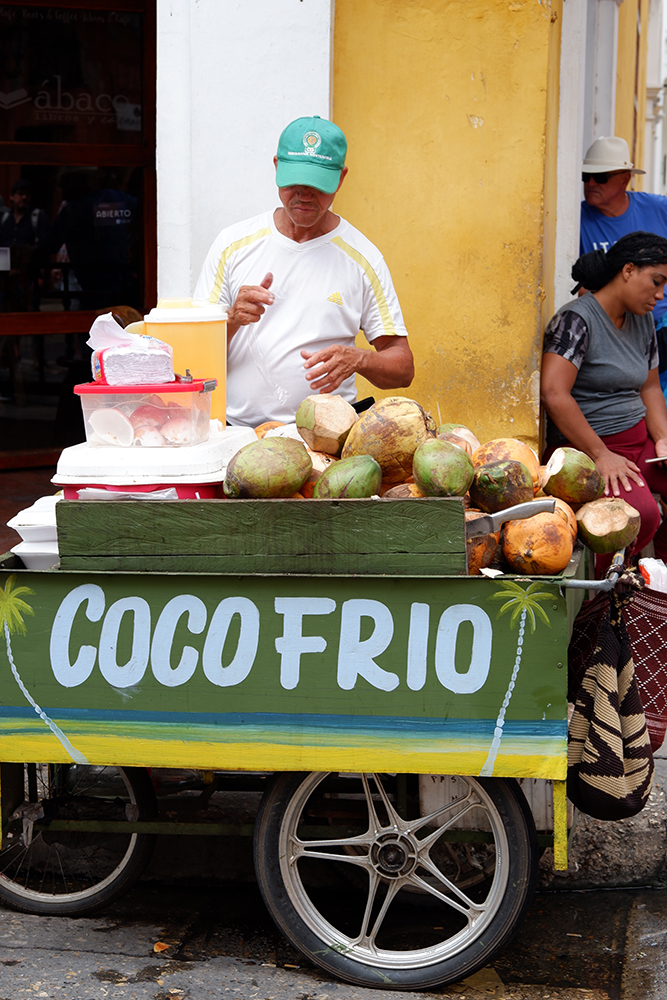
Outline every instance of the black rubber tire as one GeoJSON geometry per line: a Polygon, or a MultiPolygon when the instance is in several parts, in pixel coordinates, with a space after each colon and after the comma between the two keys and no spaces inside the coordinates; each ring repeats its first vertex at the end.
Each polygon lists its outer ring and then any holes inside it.
{"type": "MultiPolygon", "coordinates": [[[[7,825],[0,854],[0,901],[14,910],[39,915],[83,916],[95,913],[121,896],[139,879],[151,859],[156,839],[155,834],[91,834],[78,832],[36,831],[29,848],[23,842],[23,823],[20,818],[7,825]]],[[[91,767],[87,765],[39,765],[22,765],[27,776],[28,768],[36,768],[40,779],[35,801],[42,802],[47,819],[127,819],[126,806],[131,804],[132,819],[147,820],[157,816],[157,802],[148,772],[143,768],[91,767]]],[[[26,777],[25,788],[31,787],[26,777]]]]}
{"type": "MultiPolygon", "coordinates": [[[[469,943],[452,935],[426,957],[420,928],[424,925],[424,896],[415,901],[413,886],[403,898],[400,889],[394,900],[405,898],[394,924],[399,927],[412,925],[416,947],[380,953],[371,964],[363,961],[364,955],[355,955],[352,935],[341,934],[312,899],[318,890],[325,900],[321,887],[301,892],[304,884],[299,866],[302,857],[287,831],[304,830],[307,823],[323,812],[305,804],[315,801],[305,782],[336,777],[303,773],[277,773],[264,795],[255,825],[255,866],[257,880],[266,905],[279,929],[305,956],[328,973],[354,985],[388,989],[422,989],[456,982],[485,966],[509,943],[519,926],[534,891],[538,857],[537,840],[532,816],[518,784],[512,779],[456,778],[479,791],[500,835],[485,849],[492,853],[492,870],[479,879],[478,892],[494,898],[493,911],[477,933],[469,933],[469,943]],[[382,967],[382,955],[391,954],[392,962],[382,967]],[[441,958],[447,948],[454,953],[441,958]],[[296,879],[290,872],[298,868],[296,879]],[[293,798],[298,804],[289,809],[293,798]]],[[[330,888],[331,898],[336,894],[355,893],[355,888],[343,878],[330,888]]],[[[437,923],[451,922],[449,905],[430,899],[446,917],[437,923]]],[[[329,867],[349,867],[328,860],[306,862],[311,865],[323,864],[329,867]]],[[[354,867],[355,871],[366,876],[368,896],[371,877],[363,868],[354,867]]],[[[340,904],[340,914],[352,909],[346,900],[340,904]]],[[[471,853],[469,848],[457,843],[455,849],[471,853]]],[[[392,776],[383,776],[382,780],[391,781],[392,776]]],[[[342,915],[340,927],[348,918],[342,915]]],[[[343,848],[350,854],[355,848],[343,848]]],[[[476,892],[465,887],[466,894],[476,892]]]]}

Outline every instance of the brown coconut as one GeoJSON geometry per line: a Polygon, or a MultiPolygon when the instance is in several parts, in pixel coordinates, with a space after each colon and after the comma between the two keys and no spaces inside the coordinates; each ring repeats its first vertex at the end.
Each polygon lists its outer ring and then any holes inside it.
{"type": "Polygon", "coordinates": [[[424,494],[420,491],[418,487],[414,482],[410,483],[402,483],[380,492],[382,499],[398,499],[423,498],[424,494]]]}
{"type": "Polygon", "coordinates": [[[453,434],[467,441],[471,448],[471,454],[480,446],[480,442],[476,435],[465,425],[453,423],[446,423],[440,425],[437,429],[437,436],[440,437],[447,434],[453,434]]]}
{"type": "Polygon", "coordinates": [[[573,540],[575,542],[578,534],[578,526],[575,512],[569,505],[559,498],[555,498],[556,512],[558,512],[562,515],[569,525],[573,540]]]}
{"type": "MultiPolygon", "coordinates": [[[[500,530],[484,535],[466,539],[468,575],[480,575],[481,569],[489,567],[496,556],[499,547],[501,531],[500,530]]],[[[486,516],[483,512],[469,509],[465,511],[465,520],[467,524],[482,516],[486,516]]]]}
{"type": "Polygon", "coordinates": [[[284,422],[278,421],[267,421],[255,428],[255,432],[258,439],[263,439],[269,431],[273,430],[279,427],[285,426],[284,422]]]}
{"type": "Polygon", "coordinates": [[[389,484],[403,483],[412,473],[413,456],[419,444],[435,436],[435,423],[430,415],[415,401],[401,396],[395,396],[381,399],[362,414],[352,427],[342,450],[341,457],[346,458],[355,455],[371,455],[381,466],[384,481],[389,484]]]}
{"type": "Polygon", "coordinates": [[[297,410],[295,420],[299,433],[311,450],[337,456],[339,455],[351,428],[358,419],[358,415],[350,403],[339,395],[326,393],[307,396],[300,404],[297,410]]]}
{"type": "Polygon", "coordinates": [[[640,516],[636,509],[619,497],[604,497],[583,505],[576,513],[579,537],[584,544],[597,554],[610,554],[628,546],[637,538],[641,524],[640,516]]]}
{"type": "Polygon", "coordinates": [[[475,508],[494,513],[519,503],[523,503],[533,499],[533,483],[530,470],[521,462],[508,460],[484,463],[475,469],[474,476],[469,492],[471,501],[475,508]]]}
{"type": "Polygon", "coordinates": [[[570,504],[580,505],[597,499],[602,495],[604,488],[604,481],[591,458],[579,450],[569,447],[563,447],[555,450],[543,471],[541,480],[544,491],[547,495],[557,497],[570,504]]]}
{"type": "Polygon", "coordinates": [[[301,492],[306,499],[312,498],[314,488],[317,481],[325,470],[336,460],[333,456],[320,452],[315,452],[308,449],[307,450],[312,462],[312,469],[310,474],[301,488],[301,492]]]}
{"type": "Polygon", "coordinates": [[[570,526],[559,511],[551,513],[540,513],[528,518],[509,521],[503,527],[501,538],[504,558],[512,571],[516,573],[534,575],[557,574],[563,571],[568,564],[572,555],[573,541],[570,526]]]}
{"type": "Polygon", "coordinates": [[[469,442],[463,438],[453,433],[440,433],[437,435],[438,439],[455,445],[465,451],[470,456],[472,456],[474,450],[469,442]]]}
{"type": "Polygon", "coordinates": [[[488,441],[473,452],[472,459],[475,467],[486,463],[509,460],[520,462],[529,469],[533,481],[534,493],[541,487],[539,461],[533,449],[520,440],[511,438],[499,438],[488,441]]]}

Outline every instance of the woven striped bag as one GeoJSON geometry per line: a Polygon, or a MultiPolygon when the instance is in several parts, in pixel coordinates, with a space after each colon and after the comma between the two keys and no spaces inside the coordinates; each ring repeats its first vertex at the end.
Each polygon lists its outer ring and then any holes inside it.
{"type": "Polygon", "coordinates": [[[610,595],[608,612],[601,622],[594,651],[590,657],[576,695],[574,711],[569,725],[567,795],[575,806],[588,815],[605,820],[617,820],[636,815],[645,805],[651,790],[654,768],[650,742],[634,669],[630,642],[623,618],[622,600],[613,590],[610,595]]]}

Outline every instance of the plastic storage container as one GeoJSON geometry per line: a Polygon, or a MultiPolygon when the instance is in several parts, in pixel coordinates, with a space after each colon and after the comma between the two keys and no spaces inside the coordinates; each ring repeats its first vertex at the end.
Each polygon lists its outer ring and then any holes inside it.
{"type": "Polygon", "coordinates": [[[80,490],[93,487],[115,493],[149,493],[174,488],[179,499],[220,497],[222,483],[228,461],[244,445],[257,440],[254,429],[241,427],[221,427],[213,421],[209,440],[199,445],[174,449],[153,449],[149,450],[112,448],[106,449],[89,448],[86,443],[65,448],[61,453],[52,482],[63,489],[65,499],[78,499],[80,490]]]}
{"type": "Polygon", "coordinates": [[[188,370],[194,378],[202,379],[212,377],[217,379],[218,388],[211,406],[211,416],[226,424],[226,375],[227,341],[226,334],[227,314],[221,306],[184,299],[161,299],[158,304],[145,318],[145,333],[169,344],[173,350],[174,371],[182,375],[188,370]]]}
{"type": "Polygon", "coordinates": [[[94,382],[77,385],[73,390],[81,397],[88,446],[145,447],[178,447],[195,445],[208,440],[210,427],[211,394],[217,383],[213,379],[207,381],[177,382],[151,386],[110,386],[94,382]]]}

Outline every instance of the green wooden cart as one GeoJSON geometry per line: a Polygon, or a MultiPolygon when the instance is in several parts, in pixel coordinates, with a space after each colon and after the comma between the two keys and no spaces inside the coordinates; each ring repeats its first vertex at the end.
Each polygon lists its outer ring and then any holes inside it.
{"type": "Polygon", "coordinates": [[[467,577],[463,501],[433,498],[416,501],[286,501],[62,502],[56,505],[61,562],[58,570],[26,571],[11,554],[0,560],[0,610],[7,649],[0,675],[0,742],[2,817],[0,897],[13,907],[39,914],[89,914],[120,895],[144,870],[157,832],[225,833],[223,826],[168,824],[158,815],[150,768],[190,768],[205,772],[210,787],[270,776],[254,828],[257,879],[269,910],[283,932],[313,961],[348,982],[387,988],[416,988],[457,981],[487,963],[511,938],[531,896],[539,850],[533,818],[517,780],[545,779],[553,784],[555,865],[566,868],[567,642],[585,583],[578,551],[562,577],[467,577]]]}

